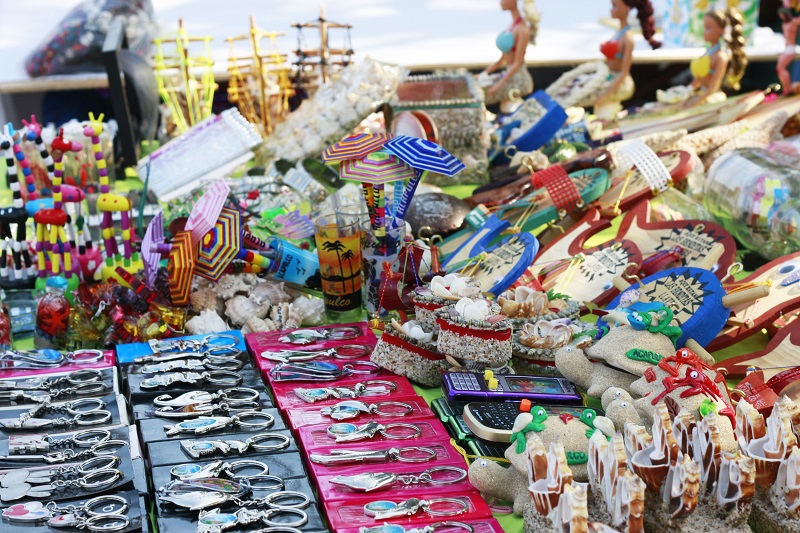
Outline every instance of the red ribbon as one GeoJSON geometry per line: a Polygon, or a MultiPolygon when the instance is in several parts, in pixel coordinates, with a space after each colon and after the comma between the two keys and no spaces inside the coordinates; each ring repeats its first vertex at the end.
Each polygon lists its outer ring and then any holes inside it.
{"type": "Polygon", "coordinates": [[[511,328],[504,330],[489,330],[476,329],[459,325],[454,323],[449,322],[440,318],[435,319],[441,330],[453,332],[460,335],[492,340],[505,341],[510,339],[512,332],[511,328]]]}
{"type": "Polygon", "coordinates": [[[432,312],[444,307],[444,304],[430,303],[422,301],[414,301],[414,305],[428,311],[432,312]]]}
{"type": "Polygon", "coordinates": [[[414,344],[401,338],[398,336],[384,332],[381,338],[386,343],[409,351],[426,359],[433,361],[439,361],[445,359],[445,355],[438,354],[414,344]]]}

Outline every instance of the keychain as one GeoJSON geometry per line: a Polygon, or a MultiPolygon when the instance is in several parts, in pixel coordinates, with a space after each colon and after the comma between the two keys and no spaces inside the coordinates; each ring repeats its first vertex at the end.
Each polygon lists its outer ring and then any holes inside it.
{"type": "Polygon", "coordinates": [[[367,345],[353,344],[349,344],[323,350],[300,350],[284,349],[277,351],[265,351],[260,354],[262,358],[272,361],[281,362],[298,362],[307,361],[321,357],[332,357],[338,359],[354,359],[369,356],[372,351],[372,347],[367,345]]]}
{"type": "Polygon", "coordinates": [[[456,498],[434,498],[429,500],[414,498],[409,499],[399,503],[388,501],[375,501],[365,505],[364,510],[365,515],[372,517],[376,520],[381,520],[402,517],[409,517],[414,515],[420,510],[432,516],[456,516],[464,513],[469,510],[469,505],[463,500],[456,498]]]}
{"type": "Polygon", "coordinates": [[[362,333],[361,329],[356,326],[338,326],[340,327],[313,329],[305,329],[293,331],[284,336],[279,338],[279,342],[298,345],[307,345],[316,343],[322,341],[332,341],[351,340],[360,337],[362,333]]]}
{"type": "Polygon", "coordinates": [[[380,526],[364,526],[359,528],[359,533],[433,533],[440,528],[460,528],[470,533],[474,533],[474,529],[471,525],[461,522],[449,521],[438,522],[418,528],[407,529],[401,525],[386,523],[380,526]]]}
{"type": "Polygon", "coordinates": [[[405,462],[427,462],[436,458],[437,454],[431,447],[415,447],[393,448],[378,450],[333,450],[328,454],[310,454],[309,459],[313,462],[326,465],[332,465],[371,462],[390,462],[394,461],[405,462]],[[423,454],[415,458],[413,453],[423,454]]]}
{"type": "Polygon", "coordinates": [[[235,358],[227,358],[181,359],[171,360],[142,366],[138,373],[147,375],[178,371],[228,370],[229,371],[239,371],[244,365],[243,361],[235,358]]]}
{"type": "Polygon", "coordinates": [[[77,475],[85,475],[92,472],[104,470],[110,470],[119,465],[120,461],[119,457],[112,455],[102,455],[97,457],[91,458],[79,464],[66,467],[56,467],[45,470],[38,470],[18,469],[12,470],[5,474],[0,475],[0,487],[5,488],[15,484],[24,483],[35,485],[50,484],[54,478],[68,478],[77,475]]]}
{"type": "Polygon", "coordinates": [[[62,353],[56,350],[46,349],[41,350],[31,351],[6,350],[0,354],[0,369],[53,369],[70,364],[86,364],[99,362],[103,359],[104,355],[103,351],[93,349],[62,353]]]}
{"type": "Polygon", "coordinates": [[[362,396],[388,395],[397,389],[397,384],[393,382],[384,380],[368,380],[350,386],[346,386],[326,388],[314,388],[310,389],[298,388],[294,389],[294,394],[307,403],[312,403],[332,399],[346,398],[353,399],[362,396]]]}
{"type": "Polygon", "coordinates": [[[204,478],[204,479],[184,481],[178,480],[170,481],[166,486],[158,488],[158,495],[161,500],[191,510],[198,510],[220,505],[235,498],[247,494],[250,490],[249,484],[245,481],[240,482],[217,478],[204,478]]]}
{"type": "Polygon", "coordinates": [[[63,396],[91,396],[105,393],[110,389],[103,380],[102,372],[95,369],[75,371],[65,376],[54,378],[32,378],[22,381],[0,381],[0,401],[15,402],[24,399],[40,402],[46,399],[53,399],[63,396]],[[64,388],[58,387],[65,384],[72,385],[64,388]]]}
{"type": "Polygon", "coordinates": [[[239,373],[226,370],[211,370],[213,371],[199,373],[193,372],[179,372],[160,374],[142,380],[139,387],[143,390],[148,390],[167,387],[175,383],[197,384],[204,382],[217,386],[227,386],[232,387],[241,384],[243,379],[239,373]]]}
{"type": "Polygon", "coordinates": [[[52,404],[48,401],[42,402],[25,413],[20,414],[18,418],[0,419],[0,428],[7,430],[30,429],[35,429],[68,426],[76,425],[81,426],[102,424],[108,422],[112,419],[112,415],[109,411],[101,409],[106,405],[101,399],[93,398],[86,398],[60,404],[52,404]],[[46,412],[67,413],[74,418],[61,417],[52,419],[37,418],[37,415],[46,412]],[[84,410],[78,409],[87,405],[91,408],[84,410]]]}
{"type": "MultiPolygon", "coordinates": [[[[200,339],[176,339],[162,340],[152,339],[148,341],[149,346],[154,354],[158,354],[168,352],[194,352],[209,351],[213,353],[218,353],[233,350],[240,340],[237,336],[229,334],[212,334],[200,339]],[[229,342],[217,342],[221,340],[229,342]]],[[[136,362],[140,362],[141,358],[137,358],[136,362]]]]}
{"type": "Polygon", "coordinates": [[[346,487],[352,490],[360,492],[369,492],[386,489],[398,482],[405,486],[421,484],[442,485],[456,484],[466,479],[467,473],[464,469],[453,466],[432,467],[417,474],[403,474],[383,472],[374,472],[351,475],[341,475],[329,480],[332,484],[346,487]]]}
{"type": "MultiPolygon", "coordinates": [[[[224,474],[234,480],[243,478],[247,479],[269,475],[269,466],[263,462],[252,460],[242,460],[229,463],[221,460],[216,460],[204,466],[201,466],[194,463],[188,463],[174,466],[169,470],[173,478],[184,481],[188,480],[214,477],[219,477],[220,474],[224,474]],[[259,473],[252,476],[240,476],[236,474],[242,470],[246,470],[254,467],[260,469],[259,473]]],[[[282,482],[283,480],[274,475],[274,477],[282,482]]]]}
{"type": "Polygon", "coordinates": [[[223,401],[231,406],[249,404],[255,402],[257,403],[259,398],[259,392],[251,388],[235,387],[217,391],[215,394],[208,391],[192,391],[184,393],[174,399],[170,394],[166,394],[156,397],[153,401],[154,406],[165,407],[178,407],[192,405],[202,403],[210,403],[218,399],[223,401]]]}
{"type": "Polygon", "coordinates": [[[213,351],[185,352],[171,352],[157,353],[153,355],[141,356],[134,359],[134,364],[157,364],[166,362],[179,361],[187,359],[198,359],[214,363],[218,363],[238,358],[244,353],[240,350],[234,348],[229,350],[222,354],[217,354],[213,351]]]}
{"type": "Polygon", "coordinates": [[[356,400],[346,400],[331,406],[321,408],[320,413],[336,420],[342,420],[356,418],[362,413],[378,415],[390,417],[403,416],[413,413],[413,407],[407,403],[399,402],[381,402],[374,404],[369,404],[356,400]],[[402,409],[402,411],[387,411],[382,409],[389,406],[402,409]]]}
{"type": "Polygon", "coordinates": [[[77,452],[70,448],[45,454],[37,455],[14,455],[3,457],[0,456],[0,461],[16,463],[29,462],[44,462],[48,464],[63,463],[69,461],[76,461],[91,457],[98,457],[114,455],[120,448],[128,446],[128,442],[120,440],[104,440],[81,451],[77,452]]]}
{"type": "Polygon", "coordinates": [[[373,438],[377,433],[386,439],[402,440],[406,439],[417,438],[421,435],[421,429],[417,426],[413,424],[403,423],[395,423],[384,425],[374,421],[358,426],[348,423],[342,423],[334,424],[328,427],[326,432],[330,437],[334,438],[337,443],[358,441],[373,438]],[[401,432],[393,431],[396,429],[401,429],[401,432]],[[411,433],[408,432],[409,428],[411,433]]]}
{"type": "MultiPolygon", "coordinates": [[[[65,480],[40,477],[29,477],[32,473],[23,469],[12,471],[4,476],[0,489],[0,501],[7,502],[17,500],[24,497],[39,498],[49,498],[56,492],[63,490],[71,490],[76,488],[85,490],[104,489],[111,486],[124,476],[121,471],[114,469],[105,469],[93,470],[78,478],[65,480]],[[32,482],[43,483],[35,486],[32,482]]],[[[58,477],[57,473],[52,477],[58,477]]]]}
{"type": "Polygon", "coordinates": [[[50,527],[84,529],[95,532],[110,532],[124,530],[130,525],[130,520],[126,515],[130,507],[129,503],[122,497],[114,495],[106,495],[93,498],[80,505],[70,505],[59,508],[56,502],[49,502],[45,503],[34,501],[12,505],[2,511],[2,518],[12,523],[31,525],[38,525],[46,522],[50,527]]]}
{"type": "Polygon", "coordinates": [[[167,436],[172,436],[185,433],[190,433],[196,435],[201,435],[213,431],[229,427],[239,426],[248,430],[257,430],[271,428],[275,421],[271,414],[257,411],[247,411],[231,417],[219,416],[202,416],[191,420],[187,420],[171,426],[164,426],[167,436]],[[263,420],[259,423],[252,420],[263,420]]]}
{"type": "Polygon", "coordinates": [[[215,440],[181,440],[181,446],[187,454],[196,459],[212,455],[218,452],[226,455],[232,451],[240,455],[249,449],[253,449],[255,452],[264,453],[269,453],[289,447],[292,441],[288,436],[278,433],[262,433],[249,438],[243,441],[237,439],[215,440]],[[263,444],[269,441],[278,441],[278,444],[263,444]]]}
{"type": "Polygon", "coordinates": [[[301,509],[282,506],[263,510],[253,510],[245,508],[240,509],[233,513],[224,513],[217,509],[209,511],[200,511],[196,533],[218,533],[237,526],[261,522],[269,527],[253,532],[274,533],[293,533],[308,522],[308,515],[301,509]],[[292,522],[285,519],[276,520],[278,516],[296,517],[292,522]]]}
{"type": "Polygon", "coordinates": [[[257,411],[261,409],[259,402],[239,402],[232,404],[224,401],[219,403],[198,403],[177,407],[160,407],[153,410],[156,416],[167,418],[183,418],[187,419],[192,417],[209,416],[221,412],[225,414],[239,414],[252,411],[257,411]]]}
{"type": "Polygon", "coordinates": [[[275,381],[332,381],[358,374],[371,374],[380,372],[382,367],[370,361],[358,361],[351,363],[347,363],[340,368],[335,364],[327,362],[311,362],[279,363],[270,370],[270,374],[275,381]],[[367,370],[360,370],[355,367],[357,366],[369,368],[367,370]]]}

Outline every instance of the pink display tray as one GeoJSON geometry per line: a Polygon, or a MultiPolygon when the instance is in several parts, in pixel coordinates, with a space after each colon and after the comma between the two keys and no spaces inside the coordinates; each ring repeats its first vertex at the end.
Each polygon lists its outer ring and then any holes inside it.
{"type": "MultiPolygon", "coordinates": [[[[358,424],[362,424],[372,420],[384,422],[388,420],[398,421],[404,419],[434,417],[433,413],[424,399],[418,396],[402,397],[397,396],[385,401],[402,402],[411,406],[413,412],[401,417],[387,417],[382,415],[370,414],[365,413],[345,421],[358,424]]],[[[290,428],[296,430],[305,426],[328,424],[337,422],[328,416],[322,414],[321,411],[324,406],[319,406],[314,403],[309,406],[294,408],[285,412],[290,428]]],[[[365,403],[377,403],[381,400],[366,401],[359,399],[365,403]]],[[[392,406],[386,409],[398,409],[392,406]]]]}
{"type": "MultiPolygon", "coordinates": [[[[398,503],[408,498],[387,498],[378,494],[342,501],[325,502],[324,506],[328,520],[332,528],[338,531],[362,526],[378,526],[388,520],[377,520],[365,514],[364,506],[372,502],[381,501],[390,501],[398,503]]],[[[467,511],[459,515],[445,517],[439,516],[432,516],[420,510],[414,515],[410,517],[391,519],[392,523],[401,525],[410,528],[444,520],[464,521],[492,517],[490,509],[479,493],[474,488],[464,493],[450,496],[464,501],[468,507],[467,511]]],[[[421,500],[431,498],[444,497],[433,492],[428,492],[427,488],[417,490],[413,497],[421,500]]],[[[438,505],[436,509],[442,509],[438,505]]]]}
{"type": "Polygon", "coordinates": [[[0,379],[17,379],[21,377],[48,374],[63,374],[85,369],[90,369],[107,368],[115,366],[116,362],[116,358],[113,350],[103,350],[104,355],[103,358],[95,362],[77,363],[73,363],[53,368],[31,369],[0,369],[0,379]]]}
{"type": "MultiPolygon", "coordinates": [[[[388,467],[372,465],[361,465],[341,474],[321,476],[316,481],[320,499],[325,502],[332,501],[350,500],[369,496],[378,499],[406,499],[414,496],[421,491],[428,493],[464,493],[473,489],[467,478],[459,482],[447,485],[417,484],[411,484],[405,485],[398,481],[389,487],[367,493],[355,491],[346,487],[334,484],[330,481],[338,475],[353,475],[361,473],[392,472],[388,467]]],[[[394,473],[418,476],[429,468],[441,466],[457,467],[467,471],[468,467],[462,457],[455,457],[449,460],[436,461],[429,464],[405,464],[406,468],[394,473]]],[[[454,473],[447,473],[447,476],[454,476],[454,473]]]]}
{"type": "MultiPolygon", "coordinates": [[[[393,419],[389,417],[385,417],[379,421],[386,426],[395,423],[414,424],[420,429],[421,433],[417,438],[399,439],[387,438],[377,433],[373,438],[350,442],[337,443],[334,437],[328,435],[327,430],[331,425],[339,423],[348,423],[358,425],[368,423],[357,420],[340,422],[334,421],[320,425],[306,426],[297,429],[297,435],[305,450],[315,450],[319,448],[334,446],[361,447],[371,448],[389,446],[403,446],[424,445],[425,441],[436,440],[442,440],[448,438],[448,433],[440,421],[433,417],[417,418],[397,417],[393,419]]],[[[412,434],[413,428],[390,428],[388,433],[404,435],[412,434]]]]}
{"type": "MultiPolygon", "coordinates": [[[[307,464],[315,479],[327,476],[333,476],[348,473],[366,471],[404,472],[410,469],[418,469],[422,470],[440,464],[451,464],[455,461],[464,462],[462,457],[451,444],[449,439],[429,442],[417,445],[433,449],[436,453],[436,457],[426,462],[405,462],[397,461],[362,463],[354,463],[329,465],[312,462],[307,453],[307,464]]],[[[319,454],[329,454],[335,450],[364,449],[340,444],[335,446],[317,449],[312,453],[319,454]]],[[[394,446],[385,443],[380,446],[375,446],[371,449],[403,448],[403,445],[394,446]]],[[[416,456],[423,457],[422,453],[416,456]]]]}
{"type": "MultiPolygon", "coordinates": [[[[468,524],[472,527],[475,533],[503,533],[504,531],[502,527],[496,519],[492,518],[486,518],[474,520],[465,520],[458,517],[455,517],[449,520],[461,522],[468,524]]],[[[450,527],[452,528],[442,528],[436,530],[444,533],[464,533],[464,528],[450,527]]],[[[336,533],[359,533],[359,528],[347,527],[335,529],[336,533]]],[[[399,525],[404,528],[401,522],[392,519],[382,522],[389,525],[399,525]]],[[[439,520],[431,520],[427,523],[437,522],[439,520]]]]}
{"type": "MultiPolygon", "coordinates": [[[[273,384],[273,392],[276,406],[283,411],[295,408],[304,408],[333,405],[342,399],[329,399],[308,404],[294,393],[294,389],[309,389],[331,387],[345,387],[354,385],[358,383],[367,381],[374,378],[365,379],[360,377],[356,377],[328,383],[320,382],[313,383],[301,382],[286,382],[273,384]]],[[[383,395],[362,396],[358,399],[367,403],[382,401],[390,401],[394,398],[407,397],[412,397],[417,394],[411,383],[403,376],[392,375],[378,378],[396,384],[396,388],[391,394],[383,395]]]]}

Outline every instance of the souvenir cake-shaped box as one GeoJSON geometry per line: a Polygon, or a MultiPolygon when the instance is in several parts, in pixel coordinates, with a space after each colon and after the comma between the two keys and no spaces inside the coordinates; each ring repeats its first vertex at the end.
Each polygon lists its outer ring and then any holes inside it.
{"type": "Polygon", "coordinates": [[[472,364],[495,368],[507,365],[511,358],[512,350],[511,340],[512,326],[508,318],[501,314],[499,306],[483,299],[474,300],[467,298],[463,298],[454,305],[436,311],[436,319],[440,329],[437,344],[438,352],[467,363],[468,369],[472,364]]]}
{"type": "Polygon", "coordinates": [[[443,276],[436,276],[432,278],[429,286],[416,288],[413,298],[417,323],[427,331],[438,332],[438,327],[435,315],[436,311],[446,306],[454,304],[461,298],[473,298],[480,295],[480,286],[471,278],[454,274],[443,276]]]}
{"type": "Polygon", "coordinates": [[[502,314],[508,317],[514,326],[518,328],[527,323],[536,322],[540,320],[553,320],[563,318],[578,319],[580,314],[580,303],[569,299],[564,295],[556,294],[551,291],[546,293],[522,286],[502,293],[498,299],[502,314]]]}
{"type": "Polygon", "coordinates": [[[392,319],[391,327],[386,329],[383,333],[371,356],[371,361],[395,373],[406,377],[410,380],[431,387],[441,386],[441,376],[446,357],[438,352],[434,334],[426,331],[417,321],[410,321],[401,325],[392,319]]]}
{"type": "Polygon", "coordinates": [[[513,365],[517,373],[548,374],[560,374],[555,366],[555,351],[574,342],[582,346],[591,344],[598,331],[594,325],[571,318],[557,318],[552,320],[542,319],[535,322],[529,322],[519,327],[514,327],[512,342],[513,365]]]}

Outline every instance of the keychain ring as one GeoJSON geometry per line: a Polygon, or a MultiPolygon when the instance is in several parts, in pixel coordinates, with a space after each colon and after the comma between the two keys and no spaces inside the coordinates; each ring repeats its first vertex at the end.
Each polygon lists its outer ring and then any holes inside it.
{"type": "Polygon", "coordinates": [[[289,447],[291,443],[291,439],[286,435],[278,433],[266,433],[262,434],[256,435],[246,440],[251,448],[257,451],[270,452],[280,450],[289,447]],[[262,444],[262,442],[271,441],[275,441],[276,440],[281,442],[278,444],[262,444]]]}
{"type": "Polygon", "coordinates": [[[250,429],[266,429],[272,427],[275,421],[274,416],[268,413],[257,411],[248,411],[235,415],[233,418],[236,425],[250,429]],[[261,422],[257,422],[258,418],[262,420],[261,422]]]}
{"type": "Polygon", "coordinates": [[[235,371],[241,370],[245,364],[239,359],[235,358],[227,358],[222,358],[218,361],[214,361],[212,358],[208,358],[208,363],[205,364],[206,368],[212,370],[235,371]]]}
{"type": "Polygon", "coordinates": [[[373,350],[371,346],[360,344],[346,344],[335,348],[334,347],[333,356],[336,359],[342,359],[349,360],[370,355],[373,350]]]}
{"type": "Polygon", "coordinates": [[[269,526],[271,527],[264,528],[259,531],[262,533],[302,533],[302,531],[294,527],[284,526],[269,526]]]}
{"type": "Polygon", "coordinates": [[[416,463],[419,462],[427,462],[437,457],[436,451],[428,447],[412,446],[414,447],[405,447],[397,450],[396,460],[400,462],[416,463]],[[424,457],[415,457],[403,456],[411,452],[416,452],[426,454],[424,457]]]}
{"type": "Polygon", "coordinates": [[[291,508],[273,508],[265,511],[262,520],[262,522],[268,526],[274,526],[292,528],[296,528],[304,526],[308,521],[307,513],[301,509],[291,508]],[[298,518],[293,522],[276,522],[271,517],[282,514],[285,515],[293,515],[298,518]]]}
{"type": "Polygon", "coordinates": [[[435,498],[420,502],[420,506],[423,511],[432,516],[456,516],[465,513],[469,510],[469,504],[464,501],[464,500],[456,498],[435,498]],[[453,505],[459,505],[459,510],[437,510],[432,507],[436,505],[440,507],[445,507],[453,505]]]}
{"type": "Polygon", "coordinates": [[[454,521],[444,521],[431,524],[428,526],[434,530],[440,527],[453,527],[460,528],[470,533],[474,533],[474,528],[470,525],[462,522],[454,521]]]}
{"type": "MultiPolygon", "coordinates": [[[[107,441],[111,438],[111,431],[100,429],[89,429],[80,431],[74,434],[70,440],[76,447],[85,448],[90,448],[100,443],[107,441]]],[[[43,440],[51,445],[56,440],[51,437],[47,435],[43,440]]]]}
{"type": "Polygon", "coordinates": [[[237,372],[226,370],[212,370],[205,373],[205,380],[211,384],[221,386],[230,386],[234,387],[240,385],[243,380],[242,376],[237,372]]]}
{"type": "Polygon", "coordinates": [[[378,373],[383,369],[378,365],[372,361],[368,361],[357,361],[343,365],[342,371],[348,375],[357,374],[373,374],[378,373]],[[358,369],[357,367],[365,367],[369,369],[367,370],[358,369]]]}
{"type": "Polygon", "coordinates": [[[113,469],[108,470],[95,470],[90,472],[80,479],[79,483],[81,488],[88,489],[108,488],[124,476],[122,474],[119,470],[113,469]],[[98,478],[100,478],[97,481],[90,481],[98,478]]]}
{"type": "Polygon", "coordinates": [[[327,338],[329,340],[333,340],[337,341],[342,340],[351,340],[360,337],[362,334],[361,328],[356,326],[339,326],[328,329],[327,338]]]}
{"type": "Polygon", "coordinates": [[[384,426],[384,429],[379,430],[378,433],[387,439],[402,440],[416,438],[420,437],[422,431],[420,427],[413,424],[405,423],[393,423],[384,426]],[[395,428],[400,428],[411,429],[413,432],[407,435],[405,431],[390,433],[390,430],[395,428]]]}
{"type": "Polygon", "coordinates": [[[106,392],[107,387],[104,381],[86,381],[75,385],[71,390],[61,391],[53,394],[54,397],[61,393],[66,392],[72,392],[77,396],[90,396],[106,392]]]}
{"type": "Polygon", "coordinates": [[[311,501],[310,497],[305,493],[297,491],[278,491],[267,496],[262,500],[264,504],[272,508],[281,509],[304,509],[310,505],[311,501]],[[294,498],[300,501],[297,503],[282,504],[276,503],[285,500],[293,500],[294,498]]]}
{"type": "Polygon", "coordinates": [[[254,477],[264,476],[269,474],[269,466],[262,462],[254,460],[241,460],[230,463],[225,471],[233,480],[242,479],[250,479],[254,477]],[[246,470],[253,467],[261,469],[261,471],[251,476],[237,475],[239,471],[246,470]]]}
{"type": "Polygon", "coordinates": [[[211,334],[202,339],[203,345],[208,346],[208,351],[215,350],[231,350],[236,347],[240,340],[238,337],[230,334],[218,334],[211,334]],[[222,344],[213,342],[219,340],[228,340],[232,342],[222,344]]]}
{"type": "Polygon", "coordinates": [[[91,447],[90,451],[95,455],[103,456],[115,454],[120,449],[128,445],[127,441],[119,440],[104,440],[91,447]]]}
{"type": "Polygon", "coordinates": [[[109,411],[103,410],[94,410],[92,411],[80,412],[74,415],[74,423],[80,426],[93,425],[102,424],[108,422],[112,419],[112,415],[109,411]]]}
{"type": "Polygon", "coordinates": [[[115,514],[124,515],[130,508],[128,501],[123,497],[115,495],[106,495],[104,496],[99,496],[86,501],[83,506],[86,510],[86,513],[90,516],[95,516],[106,515],[110,513],[94,512],[93,508],[104,506],[110,502],[121,504],[121,509],[109,514],[115,514]]]}
{"type": "Polygon", "coordinates": [[[112,455],[103,455],[91,458],[81,463],[77,469],[78,473],[82,475],[97,471],[112,470],[121,462],[118,456],[112,455]]]}
{"type": "Polygon", "coordinates": [[[123,514],[100,514],[91,517],[84,522],[84,527],[90,531],[97,532],[112,532],[121,531],[127,528],[131,522],[130,518],[123,514]]]}
{"type": "Polygon", "coordinates": [[[104,358],[104,352],[96,349],[85,349],[66,353],[65,356],[71,362],[77,364],[83,364],[94,363],[100,361],[104,358]]]}
{"type": "Polygon", "coordinates": [[[285,487],[285,481],[278,476],[266,474],[255,476],[248,478],[248,482],[253,491],[260,490],[273,490],[282,491],[285,487]],[[269,481],[274,484],[269,485],[262,485],[257,483],[260,481],[269,481]]]}
{"type": "Polygon", "coordinates": [[[411,414],[414,410],[410,404],[402,402],[395,402],[390,401],[386,402],[381,402],[374,405],[373,413],[378,415],[391,417],[404,416],[411,414]],[[384,411],[381,409],[385,406],[401,407],[404,411],[384,411]]]}
{"type": "Polygon", "coordinates": [[[82,398],[66,403],[63,406],[68,414],[75,415],[83,413],[95,412],[103,409],[106,405],[104,401],[98,398],[82,398]],[[88,405],[89,409],[82,409],[88,405]]]}
{"type": "Polygon", "coordinates": [[[251,388],[241,387],[234,387],[219,391],[217,396],[221,399],[226,401],[231,406],[241,402],[257,402],[259,398],[260,394],[257,390],[251,388]]]}
{"type": "Polygon", "coordinates": [[[420,478],[424,477],[426,482],[433,485],[445,485],[458,483],[466,479],[467,473],[464,469],[453,466],[436,466],[428,469],[421,473],[420,478]],[[458,477],[456,479],[448,480],[438,480],[434,479],[433,475],[441,472],[456,473],[458,477]]]}
{"type": "Polygon", "coordinates": [[[83,370],[79,370],[72,372],[68,375],[65,378],[67,382],[73,385],[79,385],[93,382],[102,381],[103,376],[101,371],[97,369],[85,369],[83,370]]]}

